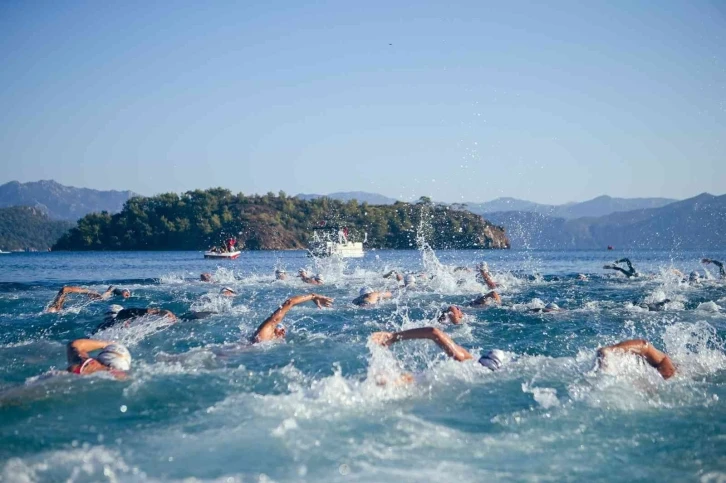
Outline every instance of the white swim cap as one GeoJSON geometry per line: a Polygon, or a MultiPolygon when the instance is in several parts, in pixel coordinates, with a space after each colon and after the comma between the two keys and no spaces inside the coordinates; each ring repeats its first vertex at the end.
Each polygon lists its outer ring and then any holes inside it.
{"type": "Polygon", "coordinates": [[[124,308],[120,305],[116,304],[113,304],[108,307],[106,314],[109,315],[111,314],[116,315],[124,308]]]}
{"type": "Polygon", "coordinates": [[[279,268],[275,270],[275,273],[286,273],[285,269],[279,268]]]}
{"type": "Polygon", "coordinates": [[[497,370],[501,368],[504,357],[504,352],[497,349],[495,349],[490,351],[485,355],[480,358],[478,362],[482,365],[488,368],[493,371],[497,370]]]}
{"type": "Polygon", "coordinates": [[[373,293],[374,291],[372,288],[368,287],[364,287],[360,289],[359,294],[360,296],[364,296],[368,294],[373,293]]]}
{"type": "Polygon", "coordinates": [[[220,290],[220,294],[226,292],[231,292],[231,293],[236,295],[237,293],[236,291],[229,287],[224,287],[220,290]]]}
{"type": "Polygon", "coordinates": [[[416,279],[414,275],[412,274],[407,274],[404,278],[404,284],[407,285],[415,285],[416,281],[416,279]]]}
{"type": "Polygon", "coordinates": [[[120,344],[110,344],[101,351],[96,358],[102,364],[116,370],[125,371],[130,370],[131,362],[131,356],[126,347],[120,344]]]}
{"type": "Polygon", "coordinates": [[[555,303],[549,303],[544,306],[545,309],[554,310],[558,310],[560,309],[558,305],[555,303]]]}

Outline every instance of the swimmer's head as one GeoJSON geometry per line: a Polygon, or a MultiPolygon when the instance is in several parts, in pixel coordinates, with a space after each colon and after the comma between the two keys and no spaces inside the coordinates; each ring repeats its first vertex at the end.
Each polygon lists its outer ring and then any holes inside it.
{"type": "Polygon", "coordinates": [[[364,296],[372,293],[375,291],[370,287],[365,286],[367,287],[362,287],[359,291],[359,296],[364,296]]]}
{"type": "Polygon", "coordinates": [[[694,271],[692,271],[689,275],[689,282],[693,282],[692,283],[701,281],[700,280],[700,276],[698,272],[694,271]]]}
{"type": "Polygon", "coordinates": [[[487,262],[481,262],[478,267],[481,270],[487,272],[489,271],[488,264],[487,262]]]}
{"type": "Polygon", "coordinates": [[[441,314],[438,319],[439,322],[444,322],[448,321],[454,324],[458,324],[461,323],[464,314],[458,306],[452,305],[445,308],[441,314]]]}
{"type": "Polygon", "coordinates": [[[407,286],[414,286],[416,283],[416,277],[412,274],[407,274],[404,278],[404,285],[407,286]]]}
{"type": "Polygon", "coordinates": [[[546,304],[543,310],[546,311],[555,311],[560,310],[560,307],[555,303],[550,303],[546,304]]]}
{"type": "Polygon", "coordinates": [[[211,282],[212,280],[212,275],[209,273],[202,273],[200,276],[200,281],[205,282],[211,282]]]}
{"type": "Polygon", "coordinates": [[[220,290],[220,295],[227,297],[233,297],[237,295],[236,291],[229,287],[225,287],[220,290]]]}
{"type": "Polygon", "coordinates": [[[323,278],[320,274],[316,274],[313,278],[315,280],[319,283],[324,283],[324,279],[323,278]]]}
{"type": "Polygon", "coordinates": [[[274,334],[275,338],[285,338],[286,333],[286,329],[284,325],[280,323],[278,323],[275,328],[274,330],[274,334]]]}
{"type": "Polygon", "coordinates": [[[283,269],[276,269],[275,272],[275,276],[277,280],[284,280],[287,278],[287,274],[285,270],[283,269]]]}
{"type": "Polygon", "coordinates": [[[95,359],[103,365],[115,370],[124,371],[130,370],[131,362],[131,356],[126,347],[120,344],[110,344],[101,351],[95,359]]]}
{"type": "Polygon", "coordinates": [[[578,274],[577,278],[578,278],[579,281],[587,281],[588,279],[586,275],[582,274],[578,274]]]}
{"type": "Polygon", "coordinates": [[[113,291],[113,295],[118,296],[120,296],[124,298],[129,298],[131,295],[131,291],[127,289],[123,289],[115,288],[113,291]]]}
{"type": "Polygon", "coordinates": [[[495,349],[490,351],[486,354],[480,358],[478,362],[485,367],[489,368],[490,370],[495,371],[501,368],[503,363],[504,357],[504,352],[497,349],[495,349]]]}

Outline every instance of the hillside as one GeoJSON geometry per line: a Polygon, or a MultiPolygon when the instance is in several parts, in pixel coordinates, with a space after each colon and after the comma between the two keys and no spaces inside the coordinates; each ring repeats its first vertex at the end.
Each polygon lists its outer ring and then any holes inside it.
{"type": "Polygon", "coordinates": [[[473,203],[467,204],[467,208],[476,214],[487,215],[491,213],[520,212],[538,213],[544,215],[557,218],[572,219],[584,217],[596,217],[608,215],[612,213],[660,207],[678,201],[674,199],[660,198],[617,198],[603,195],[587,201],[557,205],[549,205],[511,198],[500,198],[484,203],[473,203]]]}
{"type": "Polygon", "coordinates": [[[492,213],[487,216],[493,222],[507,227],[507,233],[514,248],[552,249],[569,248],[592,249],[603,248],[610,245],[620,248],[667,249],[677,248],[712,249],[723,247],[726,239],[726,195],[716,196],[705,193],[693,198],[668,204],[662,207],[619,212],[599,217],[585,217],[568,220],[564,218],[525,212],[508,212],[492,213]]]}
{"type": "Polygon", "coordinates": [[[367,203],[373,205],[381,205],[394,204],[397,200],[379,194],[357,191],[352,192],[336,192],[325,195],[315,194],[300,194],[296,195],[297,198],[305,200],[311,200],[326,197],[335,200],[346,202],[353,200],[355,200],[361,203],[367,203]]]}
{"type": "Polygon", "coordinates": [[[78,221],[78,225],[58,241],[53,249],[70,250],[200,250],[219,243],[227,237],[234,236],[248,249],[304,249],[315,230],[348,227],[352,239],[362,241],[367,234],[369,248],[407,249],[416,247],[416,236],[422,234],[433,248],[509,248],[509,243],[502,229],[469,212],[436,205],[422,199],[420,203],[410,204],[398,202],[392,205],[359,204],[355,201],[343,202],[324,198],[307,201],[283,195],[246,196],[242,194],[234,195],[223,188],[185,192],[181,195],[169,193],[151,197],[136,197],[129,200],[120,213],[113,215],[106,213],[88,215],[78,221]]]}
{"type": "Polygon", "coordinates": [[[44,251],[51,247],[62,235],[75,225],[69,221],[52,220],[45,214],[34,207],[21,207],[0,208],[0,248],[5,251],[31,249],[44,251]]]}
{"type": "Polygon", "coordinates": [[[13,181],[0,185],[0,207],[21,206],[31,206],[47,214],[50,218],[76,221],[81,217],[89,213],[105,211],[112,213],[119,212],[122,208],[124,203],[135,194],[130,191],[101,191],[90,189],[65,186],[51,180],[43,180],[35,182],[21,183],[13,181]]]}

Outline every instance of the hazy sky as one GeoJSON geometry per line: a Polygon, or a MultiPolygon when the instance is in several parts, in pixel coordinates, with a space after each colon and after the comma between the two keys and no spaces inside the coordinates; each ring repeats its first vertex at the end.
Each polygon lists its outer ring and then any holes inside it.
{"type": "Polygon", "coordinates": [[[503,195],[551,203],[584,200],[598,195],[687,197],[706,191],[722,195],[726,186],[726,8],[715,2],[482,2],[389,2],[184,2],[176,0],[167,2],[0,2],[0,181],[54,179],[64,184],[102,189],[129,189],[144,194],[220,186],[247,193],[285,190],[288,194],[362,190],[410,200],[424,194],[443,201],[486,201],[503,195]]]}

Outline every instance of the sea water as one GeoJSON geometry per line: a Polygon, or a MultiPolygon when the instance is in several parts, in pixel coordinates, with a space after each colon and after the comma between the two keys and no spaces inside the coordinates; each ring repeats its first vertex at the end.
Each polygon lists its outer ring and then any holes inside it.
{"type": "Polygon", "coordinates": [[[726,258],[726,253],[631,251],[424,251],[369,251],[362,260],[311,259],[302,252],[247,252],[235,261],[203,260],[201,252],[85,253],[12,254],[0,256],[0,481],[493,481],[724,481],[726,477],[726,354],[726,286],[713,267],[699,264],[701,257],[726,258]],[[133,356],[132,375],[122,382],[99,373],[84,377],[52,372],[66,369],[66,342],[91,335],[111,302],[128,307],[159,307],[181,314],[191,309],[219,311],[208,319],[172,324],[151,316],[92,336],[126,343],[133,356]],[[495,347],[505,351],[507,362],[495,373],[471,361],[460,363],[446,358],[431,341],[409,341],[384,349],[368,343],[372,332],[438,326],[476,357],[495,347]],[[596,348],[630,338],[644,338],[671,355],[679,374],[667,381],[633,356],[614,357],[605,371],[594,370],[596,348]],[[312,291],[336,299],[331,309],[317,309],[311,302],[292,309],[286,317],[287,341],[251,346],[246,342],[257,326],[288,297],[312,291]],[[485,291],[473,272],[454,269],[486,261],[500,286],[503,307],[465,310],[465,325],[438,324],[441,306],[466,303],[485,291]],[[130,299],[98,302],[72,296],[61,313],[42,312],[59,288],[67,283],[104,291],[110,284],[134,291],[130,299]],[[358,308],[350,303],[362,286],[392,290],[394,297],[373,308],[358,308]],[[634,280],[602,269],[603,264],[628,255],[643,276],[634,280]],[[381,277],[391,269],[425,275],[413,290],[399,290],[396,281],[381,277]],[[326,284],[312,287],[293,277],[300,267],[323,275],[326,284]],[[697,269],[706,280],[690,286],[672,272],[673,267],[686,274],[697,269]],[[637,304],[671,298],[664,312],[647,312],[637,304]],[[544,315],[529,310],[553,301],[565,310],[544,315]],[[413,385],[379,384],[382,380],[395,381],[404,373],[414,373],[413,385]],[[223,285],[239,292],[232,300],[216,296],[223,285]],[[287,268],[290,280],[274,281],[274,268],[287,268]],[[201,272],[212,272],[216,283],[199,282],[201,272]]]}

